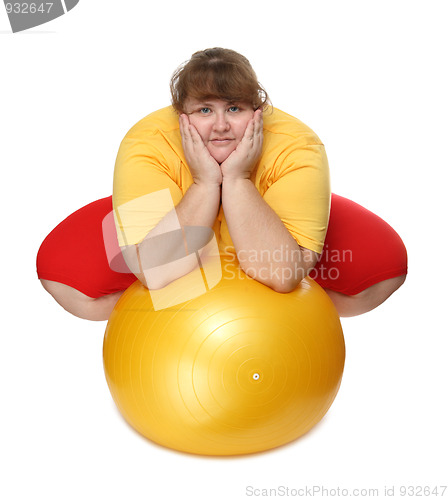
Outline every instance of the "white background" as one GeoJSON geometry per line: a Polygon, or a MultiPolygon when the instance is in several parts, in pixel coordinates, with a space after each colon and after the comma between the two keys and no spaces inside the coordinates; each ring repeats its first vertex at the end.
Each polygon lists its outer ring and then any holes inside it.
{"type": "Polygon", "coordinates": [[[64,17],[25,33],[11,34],[5,10],[0,6],[1,101],[0,140],[2,239],[2,315],[0,365],[1,401],[1,466],[0,497],[7,499],[166,499],[244,499],[249,485],[258,488],[375,488],[394,487],[397,498],[399,485],[447,485],[447,364],[446,288],[446,191],[447,93],[446,50],[448,42],[444,1],[275,1],[178,2],[84,0],[64,17]],[[169,103],[168,82],[173,70],[196,50],[222,45],[247,55],[275,105],[297,116],[314,129],[326,145],[331,167],[333,191],[357,201],[387,220],[401,235],[408,249],[410,274],[404,286],[380,308],[368,314],[343,321],[347,351],[346,367],[340,392],[325,419],[302,439],[274,451],[241,458],[204,458],[166,450],[137,435],[122,419],[111,400],[102,369],[102,340],[106,322],[89,322],[73,317],[61,309],[42,288],[35,275],[35,257],[41,241],[56,224],[79,207],[111,193],[114,162],[120,140],[136,120],[169,103]]]}

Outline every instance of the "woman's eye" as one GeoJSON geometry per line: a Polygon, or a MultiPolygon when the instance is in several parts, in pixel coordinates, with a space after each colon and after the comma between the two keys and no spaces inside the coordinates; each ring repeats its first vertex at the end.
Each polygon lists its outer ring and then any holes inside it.
{"type": "Polygon", "coordinates": [[[208,114],[210,112],[210,108],[204,107],[205,108],[201,108],[200,111],[201,114],[208,114]]]}
{"type": "Polygon", "coordinates": [[[239,111],[239,107],[237,106],[231,106],[229,109],[229,111],[233,113],[239,111]]]}

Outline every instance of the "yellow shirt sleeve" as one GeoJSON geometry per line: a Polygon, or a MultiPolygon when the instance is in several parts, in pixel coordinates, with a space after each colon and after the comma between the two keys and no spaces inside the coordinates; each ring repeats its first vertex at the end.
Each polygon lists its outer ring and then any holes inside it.
{"type": "MultiPolygon", "coordinates": [[[[139,243],[160,221],[170,211],[179,203],[183,195],[181,188],[174,180],[173,169],[168,168],[166,160],[163,156],[154,157],[154,151],[157,155],[157,138],[152,141],[156,143],[149,145],[147,141],[131,138],[125,138],[122,142],[118,153],[115,167],[113,197],[114,214],[119,244],[121,246],[139,243]]],[[[167,160],[173,162],[180,163],[176,156],[167,160]]]]}
{"type": "Polygon", "coordinates": [[[328,222],[331,197],[327,158],[323,144],[311,144],[303,147],[293,147],[291,152],[284,158],[280,165],[272,175],[273,179],[263,196],[264,199],[276,213],[299,245],[318,253],[322,253],[328,222]]]}

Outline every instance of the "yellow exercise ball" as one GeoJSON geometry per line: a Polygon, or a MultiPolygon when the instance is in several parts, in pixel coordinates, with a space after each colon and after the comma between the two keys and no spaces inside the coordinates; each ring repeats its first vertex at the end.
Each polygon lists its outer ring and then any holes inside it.
{"type": "Polygon", "coordinates": [[[194,299],[166,309],[154,310],[149,291],[136,281],[121,297],[110,317],[104,338],[103,355],[106,379],[114,401],[127,422],[144,436],[165,447],[200,455],[240,455],[268,450],[293,441],[311,429],[325,414],[335,398],[341,382],[345,357],[345,344],[338,314],[324,290],[311,279],[305,279],[295,291],[285,294],[279,293],[248,277],[238,268],[227,263],[223,269],[223,277],[217,286],[194,299]]]}

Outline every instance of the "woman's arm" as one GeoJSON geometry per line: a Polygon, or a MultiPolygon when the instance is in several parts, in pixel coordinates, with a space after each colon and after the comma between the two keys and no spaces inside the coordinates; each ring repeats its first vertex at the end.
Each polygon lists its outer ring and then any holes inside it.
{"type": "Polygon", "coordinates": [[[146,236],[140,243],[133,245],[128,245],[121,248],[124,259],[130,270],[148,289],[159,289],[194,270],[199,265],[194,251],[199,251],[208,243],[213,232],[211,228],[216,218],[220,200],[220,186],[212,186],[193,183],[182,198],[178,205],[163,218],[146,236]],[[199,231],[189,231],[189,225],[201,230],[199,231]]]}
{"type": "Polygon", "coordinates": [[[251,277],[277,291],[282,292],[292,291],[311,270],[317,262],[318,257],[317,253],[299,246],[284,225],[278,216],[263,199],[251,180],[242,178],[229,178],[223,177],[222,200],[225,217],[241,268],[251,277]]]}
{"type": "MultiPolygon", "coordinates": [[[[209,154],[196,130],[190,126],[187,116],[182,115],[179,121],[183,147],[187,162],[194,181],[175,208],[165,215],[160,221],[145,237],[140,243],[122,247],[122,254],[129,268],[148,289],[159,289],[194,270],[199,265],[194,254],[208,243],[220,204],[222,175],[218,164],[209,154]],[[202,231],[189,231],[188,227],[202,228],[202,231]],[[205,230],[210,227],[210,231],[205,230]]],[[[155,212],[160,207],[154,207],[155,212]]]]}
{"type": "Polygon", "coordinates": [[[276,213],[263,199],[250,178],[253,169],[261,153],[263,138],[262,112],[257,111],[248,126],[245,134],[239,146],[220,167],[223,173],[222,194],[222,204],[230,234],[242,269],[251,277],[280,292],[288,292],[294,289],[316,264],[318,257],[317,253],[299,246],[276,213]]]}

